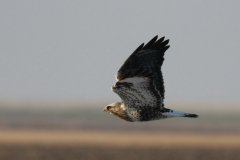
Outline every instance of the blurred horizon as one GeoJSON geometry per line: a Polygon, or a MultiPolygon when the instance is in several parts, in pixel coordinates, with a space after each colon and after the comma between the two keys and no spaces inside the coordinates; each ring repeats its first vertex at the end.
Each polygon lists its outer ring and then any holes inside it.
{"type": "MultiPolygon", "coordinates": [[[[115,100],[107,99],[101,99],[83,100],[85,101],[74,99],[18,99],[12,100],[0,99],[0,108],[2,107],[6,107],[15,108],[19,107],[20,108],[18,109],[31,107],[36,108],[45,108],[47,109],[48,107],[61,108],[67,107],[68,108],[73,108],[77,107],[85,109],[92,108],[100,109],[101,110],[106,106],[114,102],[121,102],[121,101],[120,97],[119,100],[113,101],[115,100]]],[[[217,113],[220,112],[229,112],[240,111],[240,103],[236,102],[226,101],[194,101],[188,100],[190,101],[186,101],[175,99],[176,100],[168,101],[164,100],[166,101],[164,103],[166,108],[169,108],[173,107],[177,109],[188,109],[198,111],[204,111],[202,112],[212,111],[217,113]]]]}
{"type": "MultiPolygon", "coordinates": [[[[63,107],[72,108],[78,108],[76,107],[88,109],[95,108],[101,110],[106,106],[111,103],[116,102],[121,102],[120,98],[113,100],[115,99],[100,99],[98,98],[94,99],[90,99],[80,100],[72,98],[73,99],[62,99],[54,98],[56,99],[50,98],[43,98],[39,99],[41,98],[28,99],[24,98],[14,99],[1,99],[0,97],[0,108],[7,108],[5,107],[14,108],[43,108],[47,109],[48,107],[55,108],[65,108],[63,107]]],[[[165,100],[164,104],[166,108],[169,108],[178,110],[189,109],[195,111],[205,112],[210,111],[218,113],[221,112],[240,112],[240,102],[236,101],[204,101],[173,99],[175,100],[165,100]],[[170,108],[173,106],[175,108],[170,108]]]]}

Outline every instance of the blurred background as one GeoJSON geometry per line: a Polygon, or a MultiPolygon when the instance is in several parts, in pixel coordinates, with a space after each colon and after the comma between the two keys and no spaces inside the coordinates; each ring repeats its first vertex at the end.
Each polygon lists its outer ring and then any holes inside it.
{"type": "Polygon", "coordinates": [[[24,1],[0,1],[0,8],[0,159],[30,160],[81,159],[192,159],[240,159],[240,123],[240,82],[240,49],[239,45],[240,39],[240,1],[192,1],[188,0],[180,1],[112,1],[108,0],[98,1],[94,0],[84,1],[24,1]],[[164,75],[166,94],[165,107],[200,115],[199,119],[177,118],[149,122],[135,123],[126,122],[114,116],[102,111],[106,105],[121,99],[109,89],[116,82],[115,75],[120,67],[129,55],[142,43],[147,42],[156,35],[163,36],[170,40],[170,48],[165,54],[165,60],[162,69],[164,75]]]}

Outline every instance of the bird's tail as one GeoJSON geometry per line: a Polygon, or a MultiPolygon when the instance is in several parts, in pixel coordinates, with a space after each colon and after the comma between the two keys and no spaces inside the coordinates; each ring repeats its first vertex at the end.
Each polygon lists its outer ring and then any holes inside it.
{"type": "Polygon", "coordinates": [[[194,118],[198,118],[199,116],[195,114],[184,113],[184,112],[174,110],[168,109],[166,109],[162,114],[168,117],[168,118],[175,117],[183,117],[194,118]]]}

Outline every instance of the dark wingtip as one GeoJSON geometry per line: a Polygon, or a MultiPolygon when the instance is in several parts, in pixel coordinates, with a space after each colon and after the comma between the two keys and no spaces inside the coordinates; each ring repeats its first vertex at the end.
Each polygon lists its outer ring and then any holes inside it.
{"type": "Polygon", "coordinates": [[[158,35],[157,35],[149,41],[142,49],[142,50],[147,49],[154,44],[158,37],[158,35]]]}
{"type": "Polygon", "coordinates": [[[165,52],[166,50],[170,48],[170,46],[168,45],[166,46],[161,50],[165,52]]]}
{"type": "Polygon", "coordinates": [[[198,118],[199,116],[195,114],[187,114],[187,113],[183,116],[185,117],[194,118],[198,118]]]}
{"type": "Polygon", "coordinates": [[[169,43],[169,39],[165,40],[162,44],[161,42],[161,45],[165,46],[169,43]]]}
{"type": "Polygon", "coordinates": [[[144,44],[143,42],[132,54],[133,55],[137,53],[143,48],[144,44]]]}

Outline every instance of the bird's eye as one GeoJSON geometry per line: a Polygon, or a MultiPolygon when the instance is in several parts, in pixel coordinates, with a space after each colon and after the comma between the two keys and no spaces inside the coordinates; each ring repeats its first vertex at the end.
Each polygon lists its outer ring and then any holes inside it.
{"type": "Polygon", "coordinates": [[[111,107],[112,106],[107,106],[107,110],[109,110],[111,107]]]}

